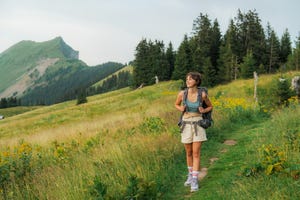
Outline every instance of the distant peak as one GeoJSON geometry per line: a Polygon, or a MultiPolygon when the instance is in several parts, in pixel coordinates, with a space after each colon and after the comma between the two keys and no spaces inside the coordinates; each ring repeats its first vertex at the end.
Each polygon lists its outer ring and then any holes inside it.
{"type": "Polygon", "coordinates": [[[5,54],[12,52],[23,52],[25,51],[34,55],[41,56],[39,55],[44,54],[43,57],[51,57],[64,56],[65,58],[78,60],[79,58],[79,52],[75,50],[65,42],[61,36],[59,36],[47,41],[39,42],[37,42],[29,40],[23,40],[12,46],[0,54],[2,56],[5,54]]]}
{"type": "Polygon", "coordinates": [[[57,36],[59,37],[56,37],[52,40],[50,41],[57,43],[58,43],[58,44],[60,48],[60,49],[64,55],[65,57],[73,59],[79,59],[79,52],[75,50],[65,42],[61,36],[57,36]]]}
{"type": "Polygon", "coordinates": [[[55,41],[64,42],[65,43],[62,37],[60,36],[56,37],[52,40],[55,41]]]}

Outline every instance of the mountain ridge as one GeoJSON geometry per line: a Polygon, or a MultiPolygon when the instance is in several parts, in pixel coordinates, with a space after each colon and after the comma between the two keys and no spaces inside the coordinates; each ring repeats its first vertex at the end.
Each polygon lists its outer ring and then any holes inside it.
{"type": "Polygon", "coordinates": [[[50,104],[60,102],[72,98],[76,98],[76,94],[79,90],[83,90],[95,82],[100,81],[104,74],[109,75],[124,66],[119,63],[110,62],[109,64],[98,65],[90,68],[85,62],[79,60],[79,51],[75,50],[64,41],[60,36],[44,42],[37,42],[29,40],[24,40],[17,43],[0,54],[0,98],[8,98],[13,97],[26,99],[23,103],[32,105],[33,104],[50,104]],[[51,91],[60,91],[61,93],[55,93],[56,98],[50,101],[46,100],[49,96],[49,92],[45,93],[48,88],[51,91]],[[63,85],[56,84],[58,83],[63,84],[63,85]],[[62,90],[59,88],[65,88],[62,90]]]}
{"type": "Polygon", "coordinates": [[[0,54],[0,94],[7,88],[12,85],[16,83],[21,77],[29,71],[35,68],[41,61],[49,58],[68,59],[78,59],[79,52],[74,50],[68,45],[65,43],[61,37],[57,37],[51,40],[43,42],[36,42],[28,40],[23,40],[12,46],[0,54]]]}

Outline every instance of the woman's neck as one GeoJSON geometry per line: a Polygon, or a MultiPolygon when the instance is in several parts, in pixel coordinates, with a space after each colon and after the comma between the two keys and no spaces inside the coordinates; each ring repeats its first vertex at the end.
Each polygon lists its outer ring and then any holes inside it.
{"type": "Polygon", "coordinates": [[[190,87],[189,90],[191,93],[199,92],[198,91],[198,90],[196,86],[192,86],[194,87],[190,87]]]}

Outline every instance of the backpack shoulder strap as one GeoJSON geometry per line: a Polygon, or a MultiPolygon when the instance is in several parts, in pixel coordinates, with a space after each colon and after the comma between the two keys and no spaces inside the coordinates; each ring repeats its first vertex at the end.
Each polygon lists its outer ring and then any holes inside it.
{"type": "Polygon", "coordinates": [[[199,107],[204,106],[204,108],[206,104],[205,103],[204,101],[203,103],[202,96],[202,92],[203,92],[207,93],[205,94],[208,95],[208,91],[207,88],[203,87],[198,87],[198,93],[199,107]]]}
{"type": "Polygon", "coordinates": [[[198,91],[202,90],[200,91],[204,92],[203,91],[207,94],[208,94],[208,89],[205,87],[198,87],[198,91]]]}
{"type": "Polygon", "coordinates": [[[188,94],[188,88],[186,88],[184,89],[183,98],[183,105],[186,105],[186,102],[188,94]]]}

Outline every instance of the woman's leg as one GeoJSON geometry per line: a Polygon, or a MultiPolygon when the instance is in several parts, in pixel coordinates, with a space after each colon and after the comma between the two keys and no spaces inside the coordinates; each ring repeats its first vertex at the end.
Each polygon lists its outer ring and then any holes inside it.
{"type": "Polygon", "coordinates": [[[199,189],[198,180],[198,176],[200,168],[200,158],[201,144],[203,143],[199,142],[194,142],[192,146],[193,156],[192,155],[193,165],[192,177],[191,186],[191,192],[194,192],[198,190],[199,189]]]}
{"type": "Polygon", "coordinates": [[[200,160],[201,146],[202,142],[193,142],[192,145],[192,161],[193,171],[200,171],[200,160]]]}
{"type": "Polygon", "coordinates": [[[190,186],[192,182],[192,178],[193,162],[193,158],[192,147],[192,143],[188,144],[183,145],[185,146],[186,155],[186,159],[188,171],[188,175],[187,179],[184,184],[186,186],[190,186]]]}
{"type": "Polygon", "coordinates": [[[186,158],[187,166],[189,167],[193,167],[193,147],[192,143],[188,144],[184,144],[186,153],[186,158]]]}

